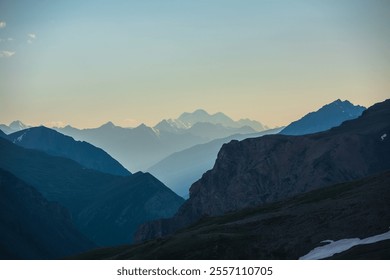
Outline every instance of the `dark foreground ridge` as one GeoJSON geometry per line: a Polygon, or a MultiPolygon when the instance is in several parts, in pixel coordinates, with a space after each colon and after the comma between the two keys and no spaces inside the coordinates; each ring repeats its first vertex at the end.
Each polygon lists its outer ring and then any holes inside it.
{"type": "Polygon", "coordinates": [[[5,139],[0,138],[0,152],[1,156],[0,167],[35,188],[47,201],[59,203],[69,211],[76,226],[80,231],[96,244],[100,246],[110,246],[131,243],[134,232],[139,225],[150,220],[173,216],[184,200],[177,195],[149,173],[138,172],[128,176],[116,176],[86,168],[72,160],[65,158],[50,155],[40,151],[20,147],[5,139]]]}
{"type": "MultiPolygon", "coordinates": [[[[107,248],[96,250],[74,257],[76,259],[298,259],[316,247],[321,246],[320,242],[324,240],[337,240],[349,238],[364,238],[388,231],[390,218],[390,171],[352,182],[339,184],[300,195],[282,202],[267,204],[263,206],[227,214],[223,216],[205,218],[190,227],[181,230],[173,235],[149,241],[138,245],[107,248]]],[[[378,250],[369,252],[370,248],[378,245],[372,244],[366,248],[352,247],[350,251],[333,257],[338,258],[358,259],[362,258],[381,259],[389,257],[390,251],[389,242],[382,242],[388,245],[378,250]]]]}
{"type": "Polygon", "coordinates": [[[63,207],[57,203],[48,201],[37,191],[31,186],[20,180],[10,173],[0,168],[0,259],[55,259],[62,258],[68,255],[82,252],[86,250],[90,250],[96,246],[78,231],[71,219],[69,212],[63,207]]]}

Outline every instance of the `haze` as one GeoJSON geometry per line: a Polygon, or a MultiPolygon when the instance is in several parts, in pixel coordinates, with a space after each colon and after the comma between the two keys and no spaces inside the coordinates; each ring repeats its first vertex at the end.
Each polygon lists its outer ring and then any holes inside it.
{"type": "Polygon", "coordinates": [[[250,118],[271,126],[284,125],[336,99],[347,99],[356,104],[368,106],[389,97],[390,80],[390,2],[383,0],[366,1],[360,0],[319,1],[315,0],[285,1],[181,0],[159,1],[4,1],[0,1],[0,121],[5,124],[17,119],[30,124],[62,125],[69,124],[78,127],[95,127],[110,120],[120,126],[135,126],[141,123],[154,125],[163,118],[176,117],[183,112],[202,108],[211,113],[221,111],[234,118],[250,118]]]}

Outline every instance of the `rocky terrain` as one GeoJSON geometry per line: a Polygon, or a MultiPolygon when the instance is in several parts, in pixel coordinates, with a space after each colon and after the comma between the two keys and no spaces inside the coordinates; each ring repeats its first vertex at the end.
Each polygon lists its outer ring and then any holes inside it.
{"type": "Polygon", "coordinates": [[[182,227],[190,225],[204,216],[216,216],[229,212],[282,200],[295,195],[338,183],[350,181],[390,169],[390,138],[386,135],[390,135],[390,99],[371,107],[364,112],[362,116],[354,120],[346,121],[340,126],[325,132],[301,136],[272,135],[240,141],[233,141],[222,146],[216,162],[212,170],[208,171],[196,182],[190,187],[190,198],[179,210],[173,219],[157,221],[143,225],[139,228],[135,238],[138,242],[166,235],[182,227]]]}
{"type": "MultiPolygon", "coordinates": [[[[297,259],[305,255],[313,249],[321,245],[323,240],[337,240],[349,238],[363,238],[387,232],[390,224],[390,170],[383,173],[352,182],[340,184],[316,190],[279,202],[266,204],[262,206],[239,211],[216,217],[206,217],[189,227],[183,229],[172,235],[131,246],[125,246],[95,250],[75,257],[79,259],[297,259]]],[[[367,245],[353,247],[349,250],[331,257],[337,259],[341,258],[354,259],[368,258],[373,259],[384,259],[390,256],[389,240],[367,245]]]]}
{"type": "Polygon", "coordinates": [[[201,178],[204,173],[212,168],[217,157],[218,152],[224,143],[228,143],[232,140],[244,140],[242,139],[257,137],[268,134],[276,134],[283,128],[275,128],[252,134],[238,134],[232,135],[226,138],[217,139],[204,144],[200,144],[192,147],[172,154],[147,170],[155,176],[180,196],[188,199],[191,184],[201,178]]]}

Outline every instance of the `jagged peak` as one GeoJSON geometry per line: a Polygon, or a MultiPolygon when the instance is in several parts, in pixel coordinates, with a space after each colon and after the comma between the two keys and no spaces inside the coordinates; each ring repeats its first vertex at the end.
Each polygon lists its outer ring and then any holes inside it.
{"type": "Polygon", "coordinates": [[[16,120],[12,122],[9,125],[10,128],[27,128],[27,125],[26,125],[22,122],[20,120],[16,120]]]}
{"type": "Polygon", "coordinates": [[[150,127],[149,127],[143,123],[140,124],[140,125],[135,128],[144,129],[150,129],[150,127]]]}
{"type": "Polygon", "coordinates": [[[109,121],[108,122],[104,124],[101,126],[99,127],[101,128],[105,127],[106,128],[111,128],[116,127],[113,122],[109,121]]]}

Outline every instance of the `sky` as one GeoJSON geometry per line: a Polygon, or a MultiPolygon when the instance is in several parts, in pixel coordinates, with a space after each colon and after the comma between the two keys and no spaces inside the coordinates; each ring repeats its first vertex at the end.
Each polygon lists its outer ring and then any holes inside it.
{"type": "Polygon", "coordinates": [[[201,107],[210,113],[223,112],[234,119],[247,118],[259,121],[271,127],[285,125],[337,99],[348,100],[355,104],[369,106],[390,97],[390,1],[384,0],[283,0],[132,0],[112,1],[0,0],[0,123],[7,124],[16,119],[31,125],[59,126],[69,124],[78,128],[96,127],[110,120],[119,126],[133,127],[141,123],[153,126],[163,118],[176,118],[183,112],[191,112],[201,107]]]}

